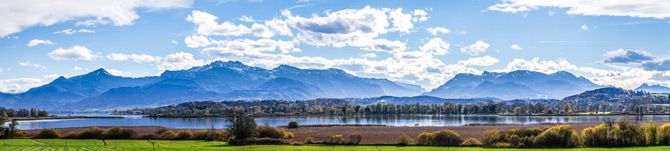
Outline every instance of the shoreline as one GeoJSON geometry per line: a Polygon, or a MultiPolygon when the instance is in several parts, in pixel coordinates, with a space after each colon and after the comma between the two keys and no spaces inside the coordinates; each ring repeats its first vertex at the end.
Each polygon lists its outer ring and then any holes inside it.
{"type": "Polygon", "coordinates": [[[96,118],[123,118],[125,117],[117,116],[50,116],[48,117],[10,117],[5,121],[8,122],[9,122],[13,120],[22,121],[40,120],[44,120],[63,119],[77,119],[96,118]]]}

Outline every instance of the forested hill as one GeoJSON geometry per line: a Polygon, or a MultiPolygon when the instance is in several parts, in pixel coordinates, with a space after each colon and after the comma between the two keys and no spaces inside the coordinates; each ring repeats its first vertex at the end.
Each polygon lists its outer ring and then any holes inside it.
{"type": "Polygon", "coordinates": [[[587,91],[576,95],[568,96],[562,100],[569,101],[578,101],[582,102],[587,101],[606,101],[610,100],[614,101],[622,99],[638,98],[651,97],[650,93],[642,91],[626,90],[626,89],[611,87],[603,88],[587,91]]]}

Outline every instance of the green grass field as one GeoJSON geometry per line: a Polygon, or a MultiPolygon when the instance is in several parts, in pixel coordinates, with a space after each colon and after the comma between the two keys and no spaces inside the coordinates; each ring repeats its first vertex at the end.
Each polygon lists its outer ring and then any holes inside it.
{"type": "Polygon", "coordinates": [[[209,141],[177,141],[157,140],[153,141],[141,140],[107,140],[104,142],[101,140],[77,140],[55,139],[38,139],[34,140],[26,139],[2,139],[0,142],[0,151],[100,151],[152,151],[154,148],[158,151],[228,151],[232,150],[247,151],[325,151],[329,150],[338,151],[429,151],[504,151],[523,150],[528,151],[547,150],[596,151],[647,151],[670,150],[670,146],[637,147],[615,148],[583,148],[561,149],[499,149],[471,147],[434,147],[412,146],[401,147],[393,146],[303,146],[281,145],[264,145],[242,146],[228,146],[225,142],[209,141]]]}

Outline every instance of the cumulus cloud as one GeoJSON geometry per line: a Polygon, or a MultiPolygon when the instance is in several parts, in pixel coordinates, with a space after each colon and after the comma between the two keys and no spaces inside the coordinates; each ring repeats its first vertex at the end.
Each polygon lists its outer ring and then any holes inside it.
{"type": "Polygon", "coordinates": [[[605,63],[640,63],[644,61],[653,60],[654,58],[652,54],[648,52],[641,50],[632,50],[616,49],[618,50],[610,51],[606,52],[603,56],[607,57],[602,61],[605,63]]]}
{"type": "Polygon", "coordinates": [[[432,28],[428,27],[430,28],[426,28],[427,31],[433,35],[438,35],[440,33],[447,34],[451,31],[450,30],[443,27],[438,27],[432,28]]]}
{"type": "Polygon", "coordinates": [[[533,10],[537,10],[544,7],[567,8],[567,14],[574,15],[601,16],[624,16],[646,18],[651,18],[662,19],[670,17],[670,9],[667,8],[670,6],[670,1],[662,0],[647,0],[643,1],[635,0],[600,1],[582,0],[507,0],[503,0],[502,2],[489,7],[488,10],[507,12],[511,13],[526,12],[533,10]]]}
{"type": "Polygon", "coordinates": [[[462,47],[460,49],[462,53],[464,53],[474,56],[480,55],[478,54],[483,53],[490,47],[490,45],[482,41],[477,41],[473,44],[468,46],[462,47]]]}
{"type": "Polygon", "coordinates": [[[513,46],[512,44],[510,48],[516,50],[520,50],[524,49],[522,48],[518,45],[517,44],[513,44],[513,46]]]}
{"type": "Polygon", "coordinates": [[[443,55],[447,53],[450,46],[450,44],[444,41],[440,38],[434,38],[422,46],[419,47],[419,49],[427,53],[429,53],[435,55],[443,55]]]}
{"type": "Polygon", "coordinates": [[[2,37],[19,32],[26,28],[37,25],[50,26],[54,24],[73,20],[86,19],[82,24],[102,23],[108,21],[117,26],[130,25],[139,17],[136,10],[140,8],[145,9],[152,10],[172,8],[186,8],[191,6],[193,2],[189,0],[160,1],[152,0],[128,0],[124,1],[112,0],[86,1],[70,0],[62,1],[38,0],[21,0],[19,1],[6,1],[0,4],[0,18],[3,22],[0,22],[0,37],[2,37]],[[93,19],[102,21],[87,21],[93,19]]]}
{"type": "Polygon", "coordinates": [[[76,33],[95,33],[95,31],[86,29],[72,30],[74,29],[64,29],[66,30],[58,31],[54,32],[54,34],[59,34],[70,35],[76,33]]]}
{"type": "Polygon", "coordinates": [[[256,21],[252,18],[254,17],[249,16],[242,16],[239,18],[237,19],[244,22],[253,22],[256,21]]]}
{"type": "Polygon", "coordinates": [[[381,35],[391,32],[409,33],[413,26],[410,14],[403,13],[401,9],[391,9],[385,8],[381,9],[377,9],[366,6],[365,8],[359,9],[348,9],[331,12],[327,12],[322,16],[315,15],[309,18],[291,15],[290,10],[285,10],[281,13],[286,18],[286,22],[292,27],[299,31],[296,39],[303,43],[318,46],[327,46],[340,47],[349,46],[360,47],[367,50],[386,51],[396,51],[403,50],[406,46],[401,42],[377,38],[381,35]],[[394,49],[383,49],[385,48],[396,48],[394,49]]]}
{"type": "Polygon", "coordinates": [[[0,80],[0,92],[13,93],[19,93],[24,92],[30,89],[31,88],[43,85],[55,79],[61,75],[51,74],[53,75],[46,75],[42,77],[44,78],[20,78],[8,79],[0,80]]]}
{"type": "Polygon", "coordinates": [[[78,71],[82,70],[82,68],[77,66],[74,66],[72,70],[74,71],[78,71]]]}
{"type": "Polygon", "coordinates": [[[140,63],[149,62],[159,62],[161,59],[161,57],[148,55],[146,54],[125,54],[117,53],[113,53],[106,56],[108,59],[116,61],[124,61],[131,60],[134,62],[140,63]]]}
{"type": "Polygon", "coordinates": [[[51,52],[47,54],[47,55],[53,59],[58,60],[93,60],[99,56],[91,53],[93,52],[87,48],[83,46],[75,46],[73,47],[65,49],[63,48],[58,48],[51,52]]]}
{"type": "Polygon", "coordinates": [[[459,62],[457,63],[463,65],[468,66],[491,66],[500,61],[499,60],[499,59],[489,56],[484,56],[482,57],[470,58],[466,60],[457,61],[459,62]]]}
{"type": "Polygon", "coordinates": [[[157,67],[158,69],[162,71],[167,70],[178,70],[187,69],[196,66],[201,66],[205,64],[203,60],[194,59],[192,54],[184,52],[178,52],[176,53],[170,54],[166,56],[163,60],[157,67]]]}
{"type": "Polygon", "coordinates": [[[420,9],[417,9],[413,11],[413,15],[416,17],[412,18],[413,23],[414,22],[422,22],[428,20],[428,16],[427,18],[428,13],[424,10],[420,9]]]}
{"type": "Polygon", "coordinates": [[[204,47],[208,46],[212,43],[210,41],[207,37],[200,35],[191,35],[193,36],[186,37],[184,41],[185,44],[187,44],[187,47],[193,48],[204,47]]]}
{"type": "Polygon", "coordinates": [[[218,17],[208,13],[194,10],[191,15],[188,15],[187,20],[197,25],[196,32],[201,35],[210,36],[208,35],[231,36],[240,36],[248,34],[252,34],[257,37],[269,38],[276,34],[283,35],[291,35],[286,23],[282,21],[278,20],[271,20],[267,21],[263,24],[255,23],[250,27],[240,24],[236,25],[235,23],[228,21],[219,24],[217,21],[218,17]]]}
{"type": "Polygon", "coordinates": [[[29,42],[27,45],[29,47],[37,46],[37,45],[41,44],[48,45],[52,45],[56,43],[53,43],[53,42],[49,40],[44,40],[34,39],[30,41],[29,42]]]}
{"type": "Polygon", "coordinates": [[[642,68],[646,69],[644,70],[657,71],[670,71],[670,59],[659,59],[657,60],[644,62],[642,65],[642,68]]]}

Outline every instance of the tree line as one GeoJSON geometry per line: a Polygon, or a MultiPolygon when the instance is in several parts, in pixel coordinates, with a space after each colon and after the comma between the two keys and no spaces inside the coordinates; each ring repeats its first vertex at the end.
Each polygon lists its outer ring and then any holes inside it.
{"type": "Polygon", "coordinates": [[[268,100],[260,101],[230,101],[216,102],[212,101],[190,102],[154,108],[136,109],[121,111],[115,110],[114,113],[121,114],[140,114],[158,117],[208,116],[228,116],[228,113],[242,112],[256,116],[273,115],[359,115],[382,114],[495,114],[518,115],[565,115],[579,113],[588,113],[597,114],[601,113],[616,114],[661,114],[670,113],[670,100],[666,97],[650,97],[646,98],[630,98],[614,100],[590,101],[544,100],[512,100],[508,101],[464,104],[452,103],[447,102],[442,104],[385,104],[381,103],[362,105],[356,105],[341,99],[322,99],[303,101],[268,100]]]}

